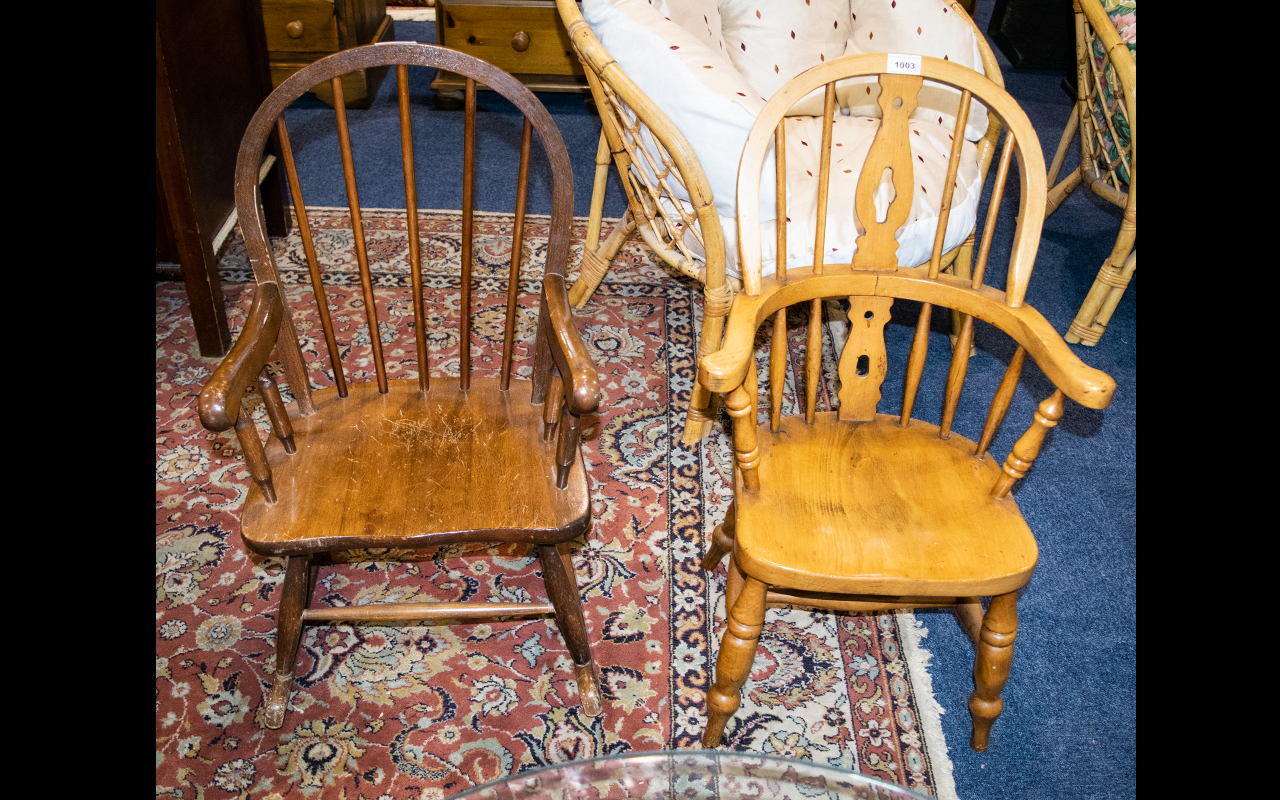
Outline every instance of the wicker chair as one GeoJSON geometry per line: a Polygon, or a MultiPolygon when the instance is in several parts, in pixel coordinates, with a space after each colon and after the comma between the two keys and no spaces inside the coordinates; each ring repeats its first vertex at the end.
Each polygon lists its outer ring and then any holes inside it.
{"type": "MultiPolygon", "coordinates": [[[[1048,172],[1048,182],[1053,185],[1077,131],[1080,136],[1081,164],[1049,192],[1047,214],[1051,214],[1073,190],[1083,183],[1103,198],[1125,209],[1115,246],[1101,268],[1081,308],[1065,335],[1066,342],[1096,346],[1136,269],[1136,59],[1100,0],[1074,0],[1076,28],[1078,98],[1048,172]]],[[[1127,10],[1135,3],[1114,1],[1107,4],[1112,13],[1127,10]]]]}
{"type": "MultiPolygon", "coordinates": [[[[557,0],[558,10],[582,63],[602,124],[587,234],[579,279],[570,290],[570,302],[580,309],[587,303],[625,241],[635,231],[665,263],[705,285],[704,313],[698,352],[698,359],[720,348],[725,318],[742,283],[726,271],[726,236],[717,213],[715,197],[699,157],[689,141],[652,98],[646,95],[618,64],[593,33],[574,0],[557,0]],[[610,160],[617,166],[629,206],[621,222],[601,242],[604,196],[610,160]],[[685,233],[689,231],[700,247],[692,247],[685,233]],[[690,199],[684,203],[677,199],[680,192],[690,199]],[[652,136],[641,135],[646,127],[652,136]]],[[[692,391],[683,439],[689,445],[706,436],[717,413],[713,395],[698,381],[692,391]]],[[[962,0],[957,0],[948,6],[975,30],[984,72],[993,83],[1003,88],[1003,77],[993,52],[972,21],[962,0]]],[[[944,254],[943,269],[964,278],[970,275],[974,237],[971,231],[966,241],[944,254]]],[[[1001,129],[993,114],[984,135],[976,143],[980,181],[985,179],[1001,129]]]]}

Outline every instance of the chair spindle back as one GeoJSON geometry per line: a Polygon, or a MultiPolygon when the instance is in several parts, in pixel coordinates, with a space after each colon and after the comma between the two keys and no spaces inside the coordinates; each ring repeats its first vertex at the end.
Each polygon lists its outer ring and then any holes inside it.
{"type": "MultiPolygon", "coordinates": [[[[552,171],[552,222],[545,274],[566,274],[569,248],[567,217],[572,214],[572,177],[567,152],[557,128],[544,108],[524,86],[490,64],[460,53],[424,45],[398,42],[351,49],[306,67],[280,85],[254,116],[243,139],[237,167],[236,197],[250,261],[258,283],[278,281],[276,265],[261,225],[257,185],[247,172],[273,130],[278,136],[334,380],[340,395],[346,397],[348,378],[341,357],[283,111],[313,85],[327,80],[333,88],[337,131],[357,263],[377,382],[381,393],[389,388],[355,172],[355,165],[340,75],[369,66],[396,65],[402,163],[407,207],[415,337],[420,387],[424,393],[430,389],[418,210],[408,80],[408,66],[441,68],[467,75],[463,151],[462,250],[459,385],[466,392],[471,382],[472,275],[474,226],[476,87],[478,81],[502,93],[524,113],[511,262],[504,324],[501,369],[502,389],[508,388],[512,371],[532,132],[536,127],[552,171]]],[[[310,392],[291,320],[284,318],[280,337],[294,340],[294,345],[280,348],[287,376],[304,414],[310,409],[310,392]]],[[[535,399],[544,394],[552,358],[542,353],[535,365],[535,399]]]]}

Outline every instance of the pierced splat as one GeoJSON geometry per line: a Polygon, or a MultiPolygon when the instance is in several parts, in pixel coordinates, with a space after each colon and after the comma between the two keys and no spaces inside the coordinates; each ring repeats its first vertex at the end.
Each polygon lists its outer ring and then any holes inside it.
{"type": "Polygon", "coordinates": [[[884,327],[891,317],[892,297],[851,296],[849,316],[852,325],[838,367],[840,382],[838,419],[849,421],[869,421],[875,418],[877,405],[881,397],[881,385],[887,373],[887,357],[884,339],[884,327]]]}
{"type": "Polygon", "coordinates": [[[909,138],[910,116],[917,106],[917,97],[923,83],[922,76],[883,74],[878,77],[881,89],[878,101],[882,111],[882,120],[860,174],[855,197],[855,212],[860,225],[865,231],[857,240],[851,266],[856,269],[891,269],[897,267],[897,242],[895,235],[908,218],[914,194],[914,174],[909,138]],[[880,197],[882,206],[886,194],[892,194],[893,198],[884,214],[877,213],[876,198],[880,197]],[[880,189],[887,169],[891,172],[892,192],[880,189]]]}

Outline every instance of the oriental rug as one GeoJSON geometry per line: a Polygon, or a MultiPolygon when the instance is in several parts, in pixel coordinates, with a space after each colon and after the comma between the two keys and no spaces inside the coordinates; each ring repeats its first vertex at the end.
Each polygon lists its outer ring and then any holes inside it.
{"type": "MultiPolygon", "coordinates": [[[[584,452],[593,499],[594,528],[574,546],[578,582],[606,703],[601,718],[580,717],[568,654],[553,621],[545,618],[417,627],[313,626],[305,628],[289,715],[278,732],[260,726],[261,703],[275,668],[275,621],[284,561],[250,554],[239,538],[238,515],[250,478],[233,432],[207,433],[199,422],[195,400],[218,360],[199,357],[181,283],[157,283],[156,769],[158,797],[244,797],[443,798],[521,769],[624,751],[700,748],[705,705],[724,622],[724,563],[711,575],[699,568],[709,537],[731,502],[731,451],[723,422],[696,448],[682,445],[683,413],[693,384],[702,287],[669,271],[634,238],[576,322],[600,372],[603,396],[598,417],[585,423],[584,452]]],[[[927,633],[910,614],[853,615],[771,608],[742,706],[727,731],[728,747],[838,765],[944,797],[955,793],[921,640],[927,633]]],[[[321,568],[315,602],[322,604],[501,598],[526,602],[545,599],[535,563],[520,546],[468,547],[423,551],[352,551],[338,564],[321,568]]],[[[367,210],[365,224],[388,372],[392,378],[416,376],[405,212],[367,210]]],[[[347,211],[312,208],[309,216],[350,381],[370,379],[373,367],[347,211]]],[[[457,374],[461,216],[456,211],[421,213],[431,374],[457,374]]],[[[513,217],[482,213],[476,219],[473,364],[497,374],[513,217]]],[[[293,235],[275,243],[282,280],[315,386],[333,385],[297,226],[293,235]]],[[[528,378],[548,220],[532,216],[527,223],[516,373],[528,378]]],[[[252,276],[238,234],[221,266],[232,332],[239,331],[253,295],[252,276]]],[[[805,329],[797,319],[788,338],[792,364],[803,364],[805,329]]],[[[831,366],[819,388],[820,405],[829,404],[835,376],[831,366]]],[[[255,394],[247,402],[265,436],[266,412],[255,394]]],[[[791,375],[786,402],[803,395],[803,374],[791,375]]],[[[578,219],[572,264],[579,262],[586,221],[578,219]]]]}

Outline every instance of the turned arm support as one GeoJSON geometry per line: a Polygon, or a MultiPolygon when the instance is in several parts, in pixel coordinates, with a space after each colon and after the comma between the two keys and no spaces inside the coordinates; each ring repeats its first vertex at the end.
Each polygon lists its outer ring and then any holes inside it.
{"type": "Polygon", "coordinates": [[[1003,465],[1001,474],[992,489],[991,496],[1000,499],[1007,497],[1015,482],[1024,476],[1038,456],[1045,437],[1049,430],[1057,425],[1064,411],[1064,403],[1063,392],[1059,389],[1039,405],[1035,413],[1033,422],[1026,432],[1019,438],[1003,465]]]}
{"type": "Polygon", "coordinates": [[[599,402],[599,376],[574,324],[563,276],[549,272],[544,278],[543,297],[543,318],[550,345],[549,349],[559,381],[552,377],[551,384],[553,394],[563,388],[564,404],[561,408],[559,395],[547,396],[544,419],[549,435],[553,426],[558,428],[558,437],[555,450],[556,486],[563,490],[579,450],[582,415],[596,412],[599,402]]]}
{"type": "Polygon", "coordinates": [[[201,392],[198,405],[200,418],[205,428],[214,431],[225,431],[236,425],[246,388],[256,381],[268,361],[275,346],[285,311],[278,285],[274,283],[260,283],[257,288],[245,325],[231,350],[216,369],[201,392]]]}
{"type": "Polygon", "coordinates": [[[573,321],[563,275],[549,274],[544,277],[544,301],[552,346],[551,351],[556,368],[565,384],[566,410],[577,417],[595,412],[599,403],[599,376],[573,321]]]}

